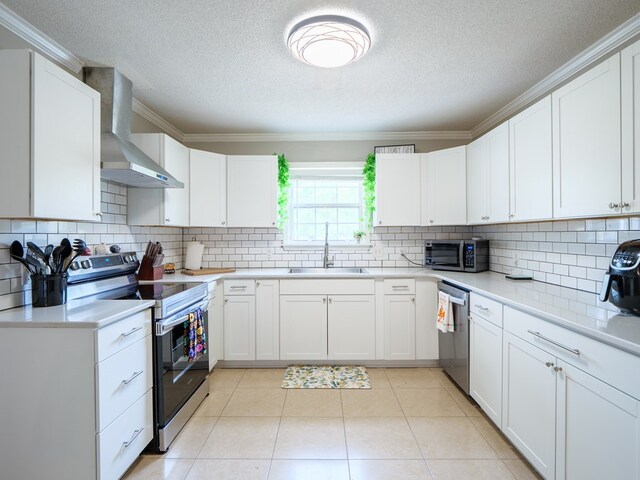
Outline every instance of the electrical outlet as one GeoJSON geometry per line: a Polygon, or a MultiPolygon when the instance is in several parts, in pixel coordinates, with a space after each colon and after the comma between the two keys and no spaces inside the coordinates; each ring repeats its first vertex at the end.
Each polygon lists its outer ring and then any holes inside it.
{"type": "Polygon", "coordinates": [[[275,250],[271,247],[268,247],[266,253],[267,260],[272,260],[273,256],[273,250],[275,250]]]}
{"type": "Polygon", "coordinates": [[[519,263],[520,257],[518,252],[514,252],[513,254],[513,258],[514,266],[517,267],[519,263]]]}
{"type": "Polygon", "coordinates": [[[384,252],[383,247],[379,245],[377,245],[373,247],[372,252],[375,259],[378,260],[382,259],[384,252]]]}

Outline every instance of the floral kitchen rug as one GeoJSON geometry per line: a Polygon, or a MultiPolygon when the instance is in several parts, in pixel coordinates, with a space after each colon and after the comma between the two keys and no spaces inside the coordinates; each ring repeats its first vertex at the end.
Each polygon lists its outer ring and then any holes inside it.
{"type": "Polygon", "coordinates": [[[310,389],[314,388],[321,389],[370,389],[371,386],[366,367],[362,366],[311,365],[294,365],[287,367],[281,388],[286,389],[310,389]]]}

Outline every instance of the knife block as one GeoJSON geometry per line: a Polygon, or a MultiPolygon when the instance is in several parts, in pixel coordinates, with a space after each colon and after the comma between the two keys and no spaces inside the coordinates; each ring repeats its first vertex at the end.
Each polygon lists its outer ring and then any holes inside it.
{"type": "Polygon", "coordinates": [[[139,270],[137,276],[138,280],[159,280],[163,278],[164,269],[163,266],[154,267],[150,258],[146,256],[143,256],[139,270]]]}

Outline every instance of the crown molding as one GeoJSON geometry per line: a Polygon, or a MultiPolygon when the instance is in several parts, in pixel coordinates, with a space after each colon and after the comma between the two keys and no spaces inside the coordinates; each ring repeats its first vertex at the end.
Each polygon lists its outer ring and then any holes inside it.
{"type": "Polygon", "coordinates": [[[509,118],[530,104],[547,94],[575,75],[618,49],[631,39],[640,34],[640,13],[636,15],[593,44],[575,57],[506,105],[471,130],[472,138],[476,138],[509,118]]]}
{"type": "Polygon", "coordinates": [[[314,141],[318,142],[329,141],[378,141],[382,140],[395,141],[438,140],[470,140],[471,136],[469,131],[424,131],[420,132],[330,132],[308,133],[240,133],[218,134],[184,134],[184,141],[188,143],[263,142],[305,142],[314,141]]]}
{"type": "Polygon", "coordinates": [[[145,119],[152,123],[177,140],[181,142],[185,142],[185,134],[179,129],[147,106],[135,98],[132,98],[132,111],[138,114],[145,119]]]}
{"type": "Polygon", "coordinates": [[[0,25],[6,28],[32,45],[53,60],[75,73],[79,73],[85,64],[81,59],[66,49],[15,13],[0,2],[0,25]]]}

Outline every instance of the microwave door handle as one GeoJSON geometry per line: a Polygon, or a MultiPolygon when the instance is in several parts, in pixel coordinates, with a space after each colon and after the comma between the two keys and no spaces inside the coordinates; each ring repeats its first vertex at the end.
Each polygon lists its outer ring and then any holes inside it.
{"type": "Polygon", "coordinates": [[[464,241],[460,241],[459,252],[459,266],[460,270],[464,270],[465,269],[464,252],[464,241]]]}

